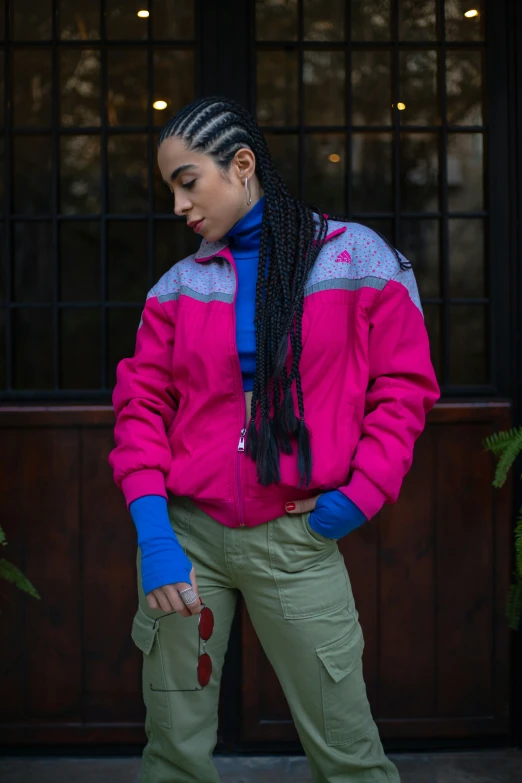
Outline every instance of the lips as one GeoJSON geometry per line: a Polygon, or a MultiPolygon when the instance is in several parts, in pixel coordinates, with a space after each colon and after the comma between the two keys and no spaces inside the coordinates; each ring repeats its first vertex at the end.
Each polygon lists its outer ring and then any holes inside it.
{"type": "Polygon", "coordinates": [[[193,228],[193,230],[197,233],[199,229],[202,224],[204,219],[201,219],[200,221],[188,223],[189,227],[193,228]]]}

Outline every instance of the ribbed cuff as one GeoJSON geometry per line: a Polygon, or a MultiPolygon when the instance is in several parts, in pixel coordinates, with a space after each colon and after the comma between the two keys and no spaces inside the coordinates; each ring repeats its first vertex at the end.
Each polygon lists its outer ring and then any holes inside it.
{"type": "Polygon", "coordinates": [[[359,470],[355,470],[349,484],[338,489],[358,507],[368,520],[374,516],[379,512],[386,501],[387,497],[384,493],[359,470]]]}
{"type": "Polygon", "coordinates": [[[127,508],[134,500],[147,495],[158,495],[168,500],[165,484],[165,477],[162,471],[155,469],[143,469],[129,474],[122,479],[121,488],[126,500],[127,508]]]}

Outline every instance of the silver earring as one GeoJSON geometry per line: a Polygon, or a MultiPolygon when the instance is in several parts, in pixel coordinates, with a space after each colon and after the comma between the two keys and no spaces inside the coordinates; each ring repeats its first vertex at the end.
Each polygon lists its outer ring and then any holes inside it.
{"type": "Polygon", "coordinates": [[[245,180],[245,184],[246,202],[248,206],[252,201],[252,199],[250,189],[248,186],[248,177],[246,177],[245,180]]]}

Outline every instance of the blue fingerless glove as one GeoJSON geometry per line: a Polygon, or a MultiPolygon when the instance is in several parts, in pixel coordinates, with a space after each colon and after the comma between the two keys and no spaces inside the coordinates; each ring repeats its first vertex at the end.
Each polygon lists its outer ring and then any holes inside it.
{"type": "Polygon", "coordinates": [[[129,509],[138,533],[138,545],[141,551],[141,565],[142,585],[145,594],[165,585],[180,582],[191,584],[190,575],[192,565],[182,548],[171,525],[168,513],[166,499],[160,496],[148,495],[137,499],[130,504],[129,509]]]}
{"type": "Polygon", "coordinates": [[[354,503],[339,490],[334,490],[320,495],[316,501],[316,505],[309,517],[309,525],[314,531],[327,538],[339,539],[361,525],[366,521],[366,517],[354,503]]]}

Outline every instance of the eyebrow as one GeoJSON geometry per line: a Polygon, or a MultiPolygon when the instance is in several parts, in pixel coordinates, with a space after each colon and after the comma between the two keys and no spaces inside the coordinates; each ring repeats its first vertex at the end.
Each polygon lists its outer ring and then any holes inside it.
{"type": "Polygon", "coordinates": [[[184,164],[175,169],[170,176],[170,182],[174,182],[179,175],[184,171],[190,169],[196,169],[199,167],[195,164],[184,164]]]}

